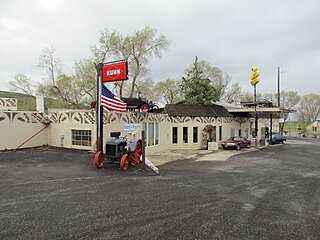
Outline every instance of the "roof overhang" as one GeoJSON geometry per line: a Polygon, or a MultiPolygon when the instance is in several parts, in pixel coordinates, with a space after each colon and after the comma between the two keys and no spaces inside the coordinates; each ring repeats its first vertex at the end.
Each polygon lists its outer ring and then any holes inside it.
{"type": "Polygon", "coordinates": [[[287,114],[294,111],[294,110],[283,109],[278,107],[262,108],[257,107],[256,112],[254,108],[236,108],[228,109],[228,111],[232,114],[240,116],[246,116],[253,117],[255,116],[255,112],[257,113],[258,117],[263,118],[270,118],[272,117],[276,118],[280,118],[282,114],[287,114]]]}
{"type": "MultiPolygon", "coordinates": [[[[233,109],[229,109],[227,110],[231,113],[254,113],[255,111],[255,109],[253,108],[237,108],[233,109]]],[[[257,112],[274,113],[280,113],[284,111],[282,109],[273,107],[274,108],[257,108],[256,110],[257,112]]]]}

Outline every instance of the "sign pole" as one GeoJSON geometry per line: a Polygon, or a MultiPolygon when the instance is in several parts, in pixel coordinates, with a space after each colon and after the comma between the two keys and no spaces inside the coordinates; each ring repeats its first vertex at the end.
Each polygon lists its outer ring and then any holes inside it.
{"type": "Polygon", "coordinates": [[[104,107],[109,110],[116,111],[123,111],[125,105],[120,99],[120,107],[118,108],[109,107],[108,102],[110,100],[118,100],[103,84],[105,83],[103,82],[123,81],[128,79],[128,73],[127,69],[128,65],[125,61],[120,62],[116,61],[118,62],[106,63],[100,62],[96,67],[97,74],[96,103],[96,153],[94,157],[94,163],[97,168],[102,168],[106,159],[105,155],[103,153],[103,126],[104,120],[103,109],[104,107]],[[103,106],[101,106],[101,97],[103,97],[103,106]]]}
{"type": "Polygon", "coordinates": [[[145,131],[143,128],[141,132],[142,144],[142,156],[143,170],[145,170],[145,164],[146,166],[145,161],[145,131]]]}
{"type": "Polygon", "coordinates": [[[101,105],[101,95],[102,95],[101,91],[101,86],[104,82],[123,81],[128,79],[128,63],[125,61],[120,60],[122,61],[117,61],[105,63],[99,63],[97,67],[97,90],[96,109],[97,141],[97,152],[101,151],[102,153],[103,149],[103,108],[101,105]]]}
{"type": "Polygon", "coordinates": [[[253,66],[251,70],[252,70],[253,73],[252,74],[250,77],[251,79],[251,85],[255,86],[254,87],[254,105],[255,123],[255,129],[254,133],[255,141],[255,147],[257,147],[257,142],[258,124],[257,106],[256,95],[256,84],[260,81],[259,78],[260,74],[257,67],[255,66],[253,66]]]}
{"type": "Polygon", "coordinates": [[[254,86],[254,104],[255,120],[255,134],[254,132],[255,136],[255,147],[257,147],[257,135],[258,129],[257,131],[258,126],[258,122],[257,109],[256,94],[256,83],[254,86]]]}
{"type": "Polygon", "coordinates": [[[97,111],[96,115],[97,131],[97,152],[102,151],[103,151],[103,107],[101,107],[101,79],[102,73],[101,75],[102,67],[103,63],[99,63],[97,67],[97,98],[96,103],[97,101],[96,107],[96,111],[97,111]],[[102,118],[102,122],[101,120],[102,118]]]}

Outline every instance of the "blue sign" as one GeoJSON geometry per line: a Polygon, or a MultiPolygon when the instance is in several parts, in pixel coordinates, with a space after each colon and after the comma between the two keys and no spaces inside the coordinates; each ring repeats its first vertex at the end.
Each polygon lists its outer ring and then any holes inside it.
{"type": "Polygon", "coordinates": [[[137,131],[141,131],[142,130],[142,126],[143,125],[134,123],[132,124],[124,124],[124,132],[127,133],[131,132],[135,130],[137,131]]]}

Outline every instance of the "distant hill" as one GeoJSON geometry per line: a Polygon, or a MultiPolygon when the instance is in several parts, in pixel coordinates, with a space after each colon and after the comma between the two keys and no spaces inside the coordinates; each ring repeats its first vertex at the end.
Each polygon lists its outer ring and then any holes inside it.
{"type": "MultiPolygon", "coordinates": [[[[18,102],[17,107],[18,111],[35,111],[36,109],[36,97],[34,96],[29,95],[21,93],[17,93],[4,91],[0,91],[0,97],[7,98],[16,98],[18,102]]],[[[49,98],[45,98],[44,100],[45,108],[70,108],[70,109],[75,107],[69,106],[69,107],[57,100],[49,98]]],[[[80,110],[81,109],[90,109],[90,107],[86,106],[81,106],[80,110]]]]}

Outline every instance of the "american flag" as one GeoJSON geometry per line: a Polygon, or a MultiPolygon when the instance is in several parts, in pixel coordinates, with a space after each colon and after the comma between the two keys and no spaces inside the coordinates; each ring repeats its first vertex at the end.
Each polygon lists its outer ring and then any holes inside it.
{"type": "Polygon", "coordinates": [[[101,106],[111,111],[124,112],[126,111],[127,104],[120,99],[115,96],[104,84],[101,84],[101,106]]]}

